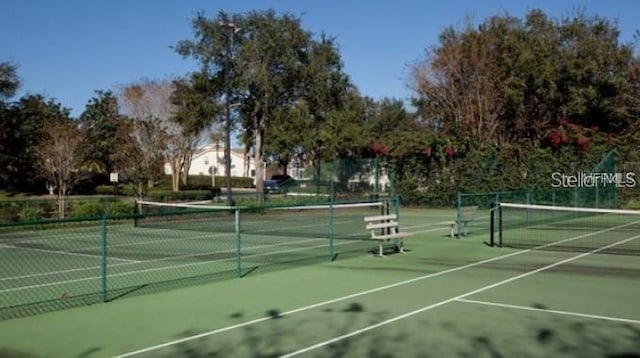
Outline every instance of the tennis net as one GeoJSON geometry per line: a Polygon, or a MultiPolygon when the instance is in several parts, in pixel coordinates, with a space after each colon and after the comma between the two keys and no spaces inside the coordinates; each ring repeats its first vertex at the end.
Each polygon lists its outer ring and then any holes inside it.
{"type": "Polygon", "coordinates": [[[628,210],[570,207],[506,203],[499,203],[492,211],[491,245],[519,248],[528,248],[569,251],[591,251],[619,242],[623,243],[598,252],[618,254],[640,255],[640,210],[628,210]]]}
{"type": "Polygon", "coordinates": [[[389,210],[389,204],[384,201],[364,202],[339,204],[275,207],[227,207],[172,203],[162,203],[145,201],[138,203],[139,214],[134,222],[136,227],[228,233],[233,233],[264,236],[286,236],[343,239],[365,239],[368,235],[363,223],[363,217],[385,213],[389,210]]]}

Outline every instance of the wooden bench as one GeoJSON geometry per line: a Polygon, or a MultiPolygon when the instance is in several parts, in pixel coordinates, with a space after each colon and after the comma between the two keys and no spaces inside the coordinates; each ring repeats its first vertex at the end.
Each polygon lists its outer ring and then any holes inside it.
{"type": "Polygon", "coordinates": [[[466,206],[461,208],[460,213],[460,217],[457,218],[457,220],[448,222],[447,223],[451,225],[451,237],[454,238],[461,235],[466,236],[468,235],[468,223],[474,220],[478,207],[479,206],[466,206]],[[462,224],[464,233],[462,235],[461,229],[459,225],[462,224]],[[456,228],[458,225],[457,234],[456,232],[456,228]]]}
{"type": "Polygon", "coordinates": [[[404,253],[403,238],[413,235],[413,233],[405,232],[399,232],[397,216],[396,214],[391,214],[389,215],[385,215],[365,217],[364,220],[366,224],[366,229],[371,231],[371,239],[378,241],[379,248],[378,253],[379,257],[384,257],[383,250],[383,242],[393,239],[397,239],[397,248],[400,253],[404,253]]]}

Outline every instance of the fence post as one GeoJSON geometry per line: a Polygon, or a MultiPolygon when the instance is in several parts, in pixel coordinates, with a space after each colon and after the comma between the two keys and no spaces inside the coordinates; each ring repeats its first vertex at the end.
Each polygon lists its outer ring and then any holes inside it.
{"type": "Polygon", "coordinates": [[[241,247],[240,216],[240,209],[236,207],[235,210],[235,221],[236,243],[236,248],[237,254],[236,261],[236,274],[237,278],[241,278],[241,247]]]}
{"type": "Polygon", "coordinates": [[[379,157],[377,154],[374,160],[374,169],[375,181],[374,194],[376,195],[376,199],[379,195],[380,191],[380,182],[379,184],[380,178],[379,161],[379,157]]]}
{"type": "Polygon", "coordinates": [[[400,223],[401,218],[400,215],[400,205],[401,205],[399,196],[395,196],[393,200],[394,203],[392,204],[396,207],[394,207],[398,223],[400,223]]]}
{"type": "Polygon", "coordinates": [[[329,241],[329,262],[333,261],[334,257],[334,243],[333,216],[333,206],[334,204],[332,199],[329,204],[329,221],[328,225],[329,225],[328,231],[329,241]]]}
{"type": "MultiPolygon", "coordinates": [[[[461,192],[457,192],[457,201],[456,220],[456,227],[458,231],[462,226],[462,219],[461,215],[462,205],[462,196],[461,192]]],[[[460,234],[456,237],[459,238],[460,234]]]]}
{"type": "Polygon", "coordinates": [[[107,263],[108,259],[107,246],[107,218],[104,214],[101,219],[101,228],[100,232],[101,240],[101,275],[102,279],[101,286],[101,294],[102,302],[108,302],[108,297],[107,290],[108,292],[107,279],[107,263]]]}

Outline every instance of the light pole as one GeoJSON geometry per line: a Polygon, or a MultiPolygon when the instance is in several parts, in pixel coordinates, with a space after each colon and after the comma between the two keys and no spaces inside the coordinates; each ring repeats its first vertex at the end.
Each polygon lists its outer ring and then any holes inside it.
{"type": "Polygon", "coordinates": [[[225,112],[226,117],[225,126],[225,147],[224,151],[226,184],[226,190],[227,204],[230,206],[234,206],[234,202],[232,198],[231,181],[231,95],[232,93],[230,81],[231,64],[234,35],[241,29],[231,22],[230,22],[225,24],[230,30],[230,37],[228,42],[225,67],[225,112]]]}

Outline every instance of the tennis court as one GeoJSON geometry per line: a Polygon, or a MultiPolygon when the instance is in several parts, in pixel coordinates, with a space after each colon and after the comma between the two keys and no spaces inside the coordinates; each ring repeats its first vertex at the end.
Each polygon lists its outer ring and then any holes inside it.
{"type": "Polygon", "coordinates": [[[26,315],[31,310],[45,309],[48,303],[54,306],[61,301],[107,301],[132,294],[158,283],[177,282],[186,278],[211,280],[213,275],[239,277],[275,264],[293,265],[311,260],[328,261],[337,255],[353,251],[363,251],[372,243],[362,240],[368,235],[361,223],[364,215],[381,212],[382,202],[331,206],[331,214],[326,206],[310,206],[299,208],[282,207],[258,211],[253,210],[237,211],[204,209],[200,207],[185,212],[155,213],[126,220],[65,222],[61,227],[27,227],[20,231],[7,231],[0,235],[0,258],[6,267],[0,275],[0,293],[3,297],[3,317],[26,315]],[[327,227],[331,227],[331,240],[327,239],[327,227]]]}
{"type": "MultiPolygon", "coordinates": [[[[411,357],[459,356],[490,357],[527,356],[633,357],[640,355],[640,265],[636,254],[621,255],[611,250],[617,247],[637,247],[640,233],[614,220],[609,226],[599,223],[588,230],[557,231],[558,241],[595,242],[593,238],[606,236],[606,242],[580,250],[542,250],[543,244],[526,248],[488,246],[489,233],[474,232],[459,240],[449,238],[448,222],[456,214],[452,211],[407,209],[402,212],[401,227],[417,234],[405,241],[409,254],[378,258],[366,255],[258,275],[129,298],[112,302],[0,322],[0,335],[5,352],[27,356],[138,356],[142,357],[291,356],[334,357],[338,356],[411,357]]],[[[503,235],[506,244],[511,229],[523,235],[522,225],[512,229],[505,224],[503,235]]],[[[123,255],[113,259],[137,260],[142,257],[123,255]]],[[[625,221],[632,227],[638,219],[633,217],[625,221]]],[[[530,231],[538,232],[540,221],[530,231]]],[[[505,215],[507,221],[516,216],[505,215]]],[[[114,265],[129,263],[115,261],[114,265]]]]}

